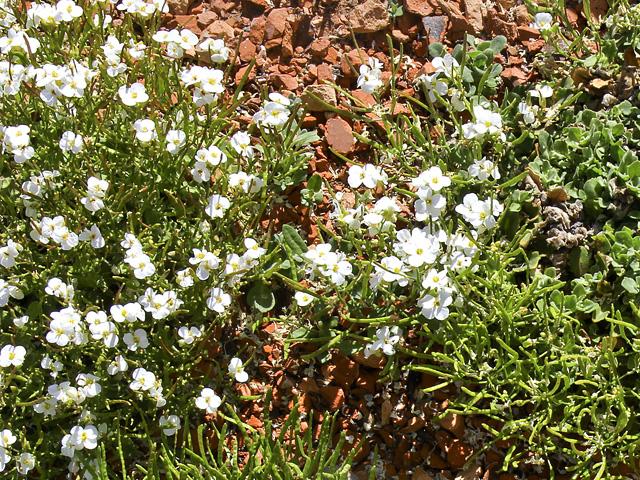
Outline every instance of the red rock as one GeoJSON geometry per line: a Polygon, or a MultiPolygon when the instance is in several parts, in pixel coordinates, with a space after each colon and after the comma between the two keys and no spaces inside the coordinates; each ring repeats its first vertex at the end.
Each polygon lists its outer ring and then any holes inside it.
{"type": "Polygon", "coordinates": [[[447,460],[451,467],[455,469],[461,469],[465,465],[466,461],[470,458],[473,453],[473,449],[468,445],[464,443],[460,440],[456,439],[452,443],[447,452],[447,460]]]}
{"type": "Polygon", "coordinates": [[[352,359],[342,354],[338,353],[333,356],[332,359],[336,367],[336,371],[334,373],[334,379],[337,384],[343,386],[348,387],[352,385],[359,375],[359,365],[352,359]]]}
{"type": "Polygon", "coordinates": [[[438,430],[435,435],[436,442],[441,451],[447,453],[454,439],[454,437],[449,433],[443,430],[438,430]]]}
{"type": "Polygon", "coordinates": [[[457,13],[449,13],[449,26],[447,36],[451,41],[456,41],[460,40],[464,38],[465,34],[473,32],[473,27],[469,23],[465,16],[461,14],[457,13]]]}
{"type": "Polygon", "coordinates": [[[227,22],[220,20],[216,20],[209,25],[206,30],[206,34],[211,37],[218,39],[222,38],[226,40],[234,39],[235,35],[234,29],[227,22]]]}
{"type": "Polygon", "coordinates": [[[332,65],[336,64],[338,61],[340,55],[338,51],[335,47],[331,46],[328,48],[327,53],[324,57],[324,61],[332,65]]]}
{"type": "Polygon", "coordinates": [[[304,378],[299,384],[299,388],[301,392],[308,393],[316,393],[320,390],[317,384],[314,379],[310,378],[304,378]]]}
{"type": "Polygon", "coordinates": [[[335,117],[328,120],[326,124],[326,140],[330,147],[342,154],[346,154],[352,151],[355,145],[355,141],[352,129],[348,122],[339,117],[335,117]]]}
{"type": "Polygon", "coordinates": [[[293,92],[298,89],[298,84],[297,79],[293,76],[286,74],[275,74],[270,77],[271,80],[276,87],[285,89],[293,92]]]}
{"type": "MultiPolygon", "coordinates": [[[[289,16],[289,20],[286,24],[284,33],[282,37],[281,46],[281,58],[291,58],[294,54],[293,40],[294,30],[296,26],[292,19],[289,16]]],[[[278,41],[274,39],[273,41],[278,41]]]]}
{"type": "Polygon", "coordinates": [[[392,32],[392,38],[398,42],[401,43],[406,43],[410,41],[411,40],[409,36],[405,34],[400,30],[394,29],[392,32]]]}
{"type": "Polygon", "coordinates": [[[257,49],[253,42],[247,38],[242,41],[239,45],[239,58],[244,62],[249,62],[255,57],[257,49]]]}
{"type": "Polygon", "coordinates": [[[354,387],[361,389],[368,393],[374,393],[376,388],[376,384],[378,376],[376,372],[363,372],[362,369],[359,376],[356,380],[354,387]]]}
{"type": "Polygon", "coordinates": [[[362,107],[370,107],[375,106],[377,102],[374,97],[370,94],[358,89],[359,90],[352,90],[351,94],[357,101],[355,106],[362,107]]]}
{"type": "Polygon", "coordinates": [[[421,20],[419,16],[406,12],[402,16],[396,19],[397,29],[402,33],[412,40],[418,36],[420,32],[420,26],[421,20]]]}
{"type": "MultiPolygon", "coordinates": [[[[170,28],[186,28],[190,30],[197,35],[200,35],[202,31],[197,24],[196,17],[192,15],[175,15],[173,19],[170,23],[173,26],[170,28]]],[[[169,24],[166,25],[169,26],[169,24]]]]}
{"type": "Polygon", "coordinates": [[[465,432],[464,416],[453,413],[447,413],[440,421],[440,426],[445,429],[454,434],[456,437],[461,438],[463,437],[465,432]]]}
{"type": "Polygon", "coordinates": [[[319,85],[311,85],[306,88],[301,97],[303,103],[308,111],[314,112],[331,111],[325,104],[336,106],[337,100],[335,90],[331,85],[323,84],[319,85]]]}
{"type": "Polygon", "coordinates": [[[442,13],[441,9],[439,8],[437,0],[403,0],[404,9],[409,13],[415,14],[423,17],[426,16],[442,13]]]}
{"type": "Polygon", "coordinates": [[[344,76],[349,78],[358,76],[358,70],[360,66],[367,63],[369,59],[369,57],[366,52],[362,49],[354,49],[347,53],[342,56],[341,65],[341,69],[344,76]]]}
{"type": "Polygon", "coordinates": [[[579,14],[575,9],[575,8],[569,6],[567,7],[566,7],[565,11],[567,18],[572,25],[578,27],[579,17],[580,19],[579,14]]]}
{"type": "Polygon", "coordinates": [[[246,422],[248,425],[252,427],[257,429],[262,428],[263,424],[262,420],[254,416],[251,416],[246,422]]]}
{"type": "Polygon", "coordinates": [[[317,75],[318,83],[331,82],[335,82],[335,76],[333,72],[333,68],[330,64],[323,63],[317,66],[317,75]]]}
{"type": "Polygon", "coordinates": [[[254,45],[260,45],[263,43],[265,34],[266,20],[264,16],[259,16],[252,20],[250,27],[249,33],[248,37],[254,45]]]}
{"type": "Polygon", "coordinates": [[[517,5],[513,11],[513,14],[517,24],[520,25],[524,25],[528,26],[531,22],[532,19],[530,14],[526,5],[517,5]]]}
{"type": "Polygon", "coordinates": [[[545,44],[545,43],[544,39],[537,39],[539,40],[524,41],[522,42],[525,47],[527,48],[528,52],[533,54],[536,53],[540,52],[543,48],[545,44]]]}
{"type": "Polygon", "coordinates": [[[345,397],[344,392],[341,388],[333,386],[326,386],[321,388],[319,393],[324,402],[327,406],[328,410],[335,411],[339,409],[344,403],[345,397]]]}
{"type": "Polygon", "coordinates": [[[382,369],[386,363],[386,357],[383,355],[372,355],[365,359],[363,352],[358,352],[352,355],[352,357],[355,361],[361,365],[372,368],[377,369],[382,369]]]}
{"type": "Polygon", "coordinates": [[[258,13],[263,11],[270,7],[270,5],[267,0],[243,0],[243,6],[245,10],[249,9],[250,10],[254,10],[258,13]]]}
{"type": "Polygon", "coordinates": [[[348,25],[356,33],[371,33],[386,29],[390,22],[388,6],[387,0],[359,0],[354,8],[349,8],[348,17],[348,25]]]}
{"type": "Polygon", "coordinates": [[[590,9],[592,20],[595,22],[600,22],[605,16],[609,8],[608,0],[590,0],[590,9]]]}
{"type": "Polygon", "coordinates": [[[521,42],[522,41],[536,39],[540,37],[540,32],[536,29],[532,27],[526,26],[518,26],[518,36],[521,42]]]}
{"type": "Polygon", "coordinates": [[[512,22],[507,22],[498,17],[496,10],[490,10],[487,15],[487,29],[494,35],[503,35],[511,42],[517,41],[519,32],[517,24],[512,22]]]}
{"type": "Polygon", "coordinates": [[[463,0],[462,3],[464,7],[466,18],[476,34],[482,32],[483,28],[483,17],[486,12],[486,8],[483,0],[463,0]]]}
{"type": "MultiPolygon", "coordinates": [[[[238,69],[235,76],[235,85],[239,85],[249,66],[248,65],[238,69]]],[[[251,69],[247,81],[251,81],[255,79],[255,69],[251,69]]]]}
{"type": "Polygon", "coordinates": [[[446,31],[447,25],[448,20],[446,16],[426,16],[422,18],[422,24],[427,35],[435,41],[438,42],[442,42],[446,31]]]}
{"type": "Polygon", "coordinates": [[[189,8],[191,4],[191,0],[167,0],[167,4],[171,13],[178,15],[184,15],[189,13],[189,8]]]}
{"type": "Polygon", "coordinates": [[[401,430],[402,433],[412,433],[416,432],[424,427],[425,423],[424,419],[417,417],[412,417],[407,423],[401,430]]]}
{"type": "Polygon", "coordinates": [[[287,26],[288,8],[277,8],[270,11],[266,18],[265,31],[265,39],[269,40],[281,38],[284,34],[287,26]]]}
{"type": "Polygon", "coordinates": [[[315,57],[320,58],[324,57],[326,55],[331,44],[330,40],[326,37],[322,37],[315,40],[310,44],[309,49],[310,53],[315,57]]]}
{"type": "Polygon", "coordinates": [[[433,480],[434,477],[424,471],[421,467],[417,467],[414,471],[411,480],[433,480]]]}
{"type": "Polygon", "coordinates": [[[431,452],[425,460],[425,463],[430,467],[434,469],[444,469],[448,467],[447,461],[446,461],[440,456],[435,452],[431,452]]]}
{"type": "Polygon", "coordinates": [[[196,16],[198,26],[202,29],[204,29],[220,17],[215,12],[211,11],[205,11],[196,16]]]}

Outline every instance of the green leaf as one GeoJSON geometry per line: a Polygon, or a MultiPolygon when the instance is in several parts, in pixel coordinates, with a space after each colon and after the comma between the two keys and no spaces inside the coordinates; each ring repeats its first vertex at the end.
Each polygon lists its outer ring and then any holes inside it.
{"type": "Polygon", "coordinates": [[[446,50],[443,44],[441,43],[435,42],[437,43],[430,44],[428,48],[429,52],[429,54],[432,58],[437,57],[443,56],[446,52],[446,50]]]}
{"type": "Polygon", "coordinates": [[[275,304],[275,298],[270,287],[261,281],[257,281],[254,285],[248,292],[247,297],[248,304],[253,308],[263,313],[267,312],[274,308],[275,304]]]}
{"type": "Polygon", "coordinates": [[[283,226],[282,233],[282,237],[285,243],[294,255],[303,255],[308,249],[306,244],[295,228],[288,224],[283,226]]]}
{"type": "Polygon", "coordinates": [[[632,294],[636,294],[640,292],[640,290],[637,283],[634,278],[629,277],[625,277],[622,281],[621,284],[624,289],[628,292],[632,294]]]}
{"type": "Polygon", "coordinates": [[[498,53],[504,49],[506,47],[507,43],[507,38],[504,36],[500,35],[492,39],[490,43],[491,47],[492,50],[498,53]]]}
{"type": "Polygon", "coordinates": [[[307,189],[313,191],[313,192],[317,192],[321,191],[322,187],[322,178],[317,174],[313,174],[307,183],[307,189]]]}

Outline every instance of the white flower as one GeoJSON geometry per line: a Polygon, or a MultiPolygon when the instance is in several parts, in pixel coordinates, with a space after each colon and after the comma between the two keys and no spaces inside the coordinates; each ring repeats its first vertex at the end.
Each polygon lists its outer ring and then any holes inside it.
{"type": "Polygon", "coordinates": [[[0,351],[0,367],[6,368],[10,366],[18,367],[22,365],[24,361],[26,353],[26,349],[21,346],[5,345],[0,351]]]}
{"type": "Polygon", "coordinates": [[[159,420],[159,425],[165,435],[169,436],[173,436],[181,427],[181,422],[180,418],[176,415],[170,415],[168,416],[161,416],[159,420]]]}
{"type": "Polygon", "coordinates": [[[180,130],[170,130],[167,132],[166,139],[167,144],[166,149],[170,154],[175,155],[186,142],[186,135],[184,131],[180,130]]]}
{"type": "Polygon", "coordinates": [[[73,427],[70,432],[72,440],[75,450],[90,449],[94,449],[97,447],[98,431],[96,427],[92,425],[87,425],[86,427],[78,426],[73,427]]]}
{"type": "Polygon", "coordinates": [[[526,102],[522,101],[518,105],[518,111],[523,117],[523,121],[527,124],[531,124],[535,122],[536,118],[537,109],[539,108],[538,106],[530,107],[526,102]]]}
{"type": "Polygon", "coordinates": [[[201,337],[202,333],[199,328],[194,326],[190,327],[183,326],[178,329],[178,335],[182,338],[179,340],[179,344],[184,345],[189,345],[193,344],[196,339],[201,337]]]}
{"type": "Polygon", "coordinates": [[[251,139],[250,135],[246,132],[238,131],[231,137],[230,142],[233,149],[239,154],[245,157],[249,158],[253,156],[253,148],[251,145],[251,139]]]}
{"type": "Polygon", "coordinates": [[[59,22],[69,22],[76,18],[80,17],[83,13],[83,8],[75,4],[74,0],[59,0],[56,5],[56,9],[55,20],[59,22]]]}
{"type": "Polygon", "coordinates": [[[91,398],[95,397],[101,393],[102,389],[101,385],[98,382],[99,378],[97,376],[90,374],[84,374],[82,373],[77,375],[76,379],[76,383],[80,386],[83,392],[87,398],[91,398]]]}
{"type": "Polygon", "coordinates": [[[238,188],[247,193],[254,193],[260,191],[264,185],[264,181],[260,178],[254,175],[250,175],[244,172],[240,171],[241,172],[234,173],[229,176],[229,186],[232,188],[238,188]]]}
{"type": "Polygon", "coordinates": [[[231,303],[231,299],[230,295],[224,292],[221,288],[215,287],[210,290],[210,295],[206,302],[209,309],[214,311],[218,313],[223,313],[226,309],[231,303]]]}
{"type": "Polygon", "coordinates": [[[431,268],[427,273],[422,282],[422,287],[428,290],[440,290],[445,288],[448,286],[449,280],[446,269],[439,271],[435,268],[431,268]]]}
{"type": "Polygon", "coordinates": [[[198,183],[208,182],[211,177],[211,171],[207,168],[207,164],[203,162],[197,161],[194,166],[194,167],[191,171],[194,180],[198,183]]]}
{"type": "Polygon", "coordinates": [[[55,277],[48,280],[47,285],[45,288],[45,293],[60,298],[65,301],[69,302],[73,299],[74,295],[74,289],[72,285],[68,285],[58,278],[55,277]]]}
{"type": "Polygon", "coordinates": [[[0,279],[0,307],[4,307],[8,304],[10,297],[20,300],[25,297],[23,293],[18,287],[11,285],[3,279],[0,279]]]}
{"type": "Polygon", "coordinates": [[[25,326],[29,321],[29,316],[27,315],[23,315],[25,316],[18,317],[13,320],[14,325],[19,328],[21,328],[25,326]]]}
{"type": "Polygon", "coordinates": [[[433,194],[433,191],[429,188],[419,190],[420,198],[414,202],[415,214],[416,221],[425,221],[430,218],[435,219],[439,218],[442,211],[446,206],[446,198],[440,194],[433,194]]]}
{"type": "Polygon", "coordinates": [[[250,238],[245,238],[244,245],[247,250],[244,255],[245,256],[251,259],[258,259],[266,253],[266,249],[262,248],[254,239],[250,238]]]}
{"type": "Polygon", "coordinates": [[[123,372],[128,370],[128,364],[126,361],[125,357],[121,355],[117,355],[112,362],[108,365],[107,369],[107,373],[112,376],[118,373],[123,372]]]}
{"type": "MultiPolygon", "coordinates": [[[[437,192],[451,185],[451,180],[448,176],[444,175],[440,167],[438,166],[433,166],[428,169],[412,180],[412,185],[420,190],[430,188],[433,192],[437,192]]],[[[422,198],[421,192],[419,190],[418,195],[422,198]]]]}
{"type": "Polygon", "coordinates": [[[234,377],[237,382],[243,383],[248,380],[248,374],[245,372],[243,364],[241,359],[235,357],[231,359],[228,367],[228,371],[231,376],[234,377]]]}
{"type": "Polygon", "coordinates": [[[97,225],[93,224],[91,229],[86,229],[80,233],[79,238],[82,241],[89,241],[93,249],[97,249],[105,247],[105,241],[97,225]]]}
{"type": "Polygon", "coordinates": [[[218,63],[222,63],[227,61],[230,53],[229,48],[225,46],[224,39],[217,39],[207,38],[198,45],[197,48],[200,51],[209,53],[211,57],[211,61],[218,63]]]}
{"type": "Polygon", "coordinates": [[[439,71],[431,75],[423,75],[419,76],[416,80],[417,83],[425,88],[428,101],[431,103],[437,102],[438,96],[442,97],[448,93],[448,88],[447,84],[442,81],[438,79],[439,71]]]}
{"type": "Polygon", "coordinates": [[[104,204],[103,199],[109,186],[109,182],[92,176],[88,179],[87,196],[82,198],[81,202],[85,207],[88,210],[92,213],[104,208],[104,204]]]}
{"type": "Polygon", "coordinates": [[[377,167],[371,164],[367,164],[362,167],[358,165],[351,166],[349,170],[348,183],[351,188],[357,188],[363,185],[367,188],[371,189],[376,187],[378,183],[382,183],[386,186],[388,178],[382,167],[377,167]]]}
{"type": "Polygon", "coordinates": [[[135,136],[137,140],[144,143],[148,143],[157,138],[156,128],[153,120],[147,119],[141,119],[135,121],[133,126],[136,132],[135,136]]]}
{"type": "Polygon", "coordinates": [[[187,268],[176,272],[176,281],[180,287],[185,288],[192,286],[194,283],[193,273],[191,269],[187,268]]]}
{"type": "Polygon", "coordinates": [[[35,457],[32,453],[24,452],[19,455],[16,461],[16,468],[19,474],[26,475],[31,470],[35,467],[35,457]]]}
{"type": "Polygon", "coordinates": [[[213,194],[210,198],[207,206],[204,212],[212,218],[223,218],[227,209],[230,208],[231,204],[229,200],[225,197],[218,194],[213,194]]]}
{"type": "Polygon", "coordinates": [[[20,244],[13,241],[14,240],[9,239],[6,245],[0,248],[0,265],[6,268],[10,268],[16,265],[16,259],[23,248],[20,244]]]}
{"type": "Polygon", "coordinates": [[[541,31],[547,30],[551,28],[553,24],[553,17],[550,13],[544,12],[539,12],[534,17],[534,22],[530,24],[530,27],[535,28],[541,31]]]}
{"type": "Polygon", "coordinates": [[[406,263],[413,267],[419,267],[423,265],[429,265],[435,262],[440,252],[439,244],[436,238],[427,234],[423,229],[415,228],[410,231],[405,229],[400,231],[396,234],[398,241],[394,246],[397,251],[404,259],[406,263]]]}
{"type": "Polygon", "coordinates": [[[118,94],[123,104],[129,106],[134,106],[138,104],[146,103],[149,99],[146,89],[144,85],[140,83],[134,83],[129,87],[125,86],[121,86],[118,91],[118,94]]]}
{"type": "Polygon", "coordinates": [[[74,154],[78,154],[83,150],[84,146],[84,141],[82,136],[73,132],[69,131],[65,131],[62,136],[59,142],[59,148],[64,152],[70,152],[74,154]]]}
{"type": "Polygon", "coordinates": [[[204,388],[201,392],[199,397],[197,397],[195,401],[196,407],[201,409],[210,414],[215,413],[219,407],[222,403],[221,398],[210,388],[204,388]]]}
{"type": "Polygon", "coordinates": [[[130,351],[135,351],[139,348],[144,349],[148,347],[149,343],[146,331],[143,329],[137,329],[132,333],[127,333],[123,336],[123,340],[126,345],[130,351]]]}
{"type": "Polygon", "coordinates": [[[536,85],[533,89],[529,91],[530,96],[532,97],[545,99],[553,96],[553,88],[548,85],[536,85]]]}
{"type": "Polygon", "coordinates": [[[496,180],[501,178],[498,168],[492,161],[484,158],[482,160],[476,161],[468,167],[468,172],[472,177],[477,178],[483,182],[491,177],[496,180]]]}
{"type": "Polygon", "coordinates": [[[370,57],[368,63],[360,66],[359,71],[359,76],[357,82],[357,87],[368,93],[373,93],[384,85],[381,77],[383,65],[377,58],[370,57]]]}
{"type": "Polygon", "coordinates": [[[400,340],[401,330],[396,326],[391,327],[385,326],[377,329],[376,334],[377,340],[372,343],[366,345],[364,352],[365,359],[369,357],[378,350],[382,350],[384,354],[389,356],[395,354],[395,346],[400,340]]]}
{"type": "Polygon", "coordinates": [[[463,203],[455,207],[456,212],[462,215],[465,220],[480,231],[493,228],[497,223],[496,218],[503,212],[503,207],[501,203],[490,198],[481,201],[475,193],[469,193],[463,199],[463,203]]]}
{"type": "MultiPolygon", "coordinates": [[[[501,133],[502,127],[502,119],[500,114],[487,109],[477,104],[473,109],[475,122],[470,122],[463,125],[463,134],[465,138],[470,139],[480,135],[489,134],[491,135],[501,133]]],[[[502,139],[504,134],[500,134],[502,139]]]]}
{"type": "Polygon", "coordinates": [[[199,149],[196,153],[196,162],[201,162],[208,166],[216,166],[226,162],[227,158],[226,154],[218,147],[215,145],[211,145],[208,147],[199,149]]]}
{"type": "Polygon", "coordinates": [[[130,384],[130,388],[135,391],[145,391],[149,390],[153,388],[156,382],[156,376],[151,372],[143,368],[137,368],[133,371],[132,376],[133,380],[130,384]]]}
{"type": "Polygon", "coordinates": [[[450,314],[448,307],[453,302],[453,298],[450,292],[443,289],[438,292],[435,296],[428,294],[418,300],[418,305],[421,309],[421,313],[425,318],[430,319],[445,320],[450,314]]]}
{"type": "Polygon", "coordinates": [[[442,57],[436,57],[431,61],[432,65],[438,73],[444,73],[445,76],[449,78],[453,77],[456,71],[460,66],[458,62],[451,54],[447,53],[442,57]]]}
{"type": "Polygon", "coordinates": [[[295,293],[294,297],[297,304],[302,307],[306,306],[310,304],[316,300],[316,297],[305,292],[303,292],[299,291],[295,293]]]}
{"type": "Polygon", "coordinates": [[[110,307],[110,312],[115,322],[121,323],[125,322],[132,323],[145,320],[145,313],[139,302],[133,302],[125,305],[114,305],[110,307]]]}

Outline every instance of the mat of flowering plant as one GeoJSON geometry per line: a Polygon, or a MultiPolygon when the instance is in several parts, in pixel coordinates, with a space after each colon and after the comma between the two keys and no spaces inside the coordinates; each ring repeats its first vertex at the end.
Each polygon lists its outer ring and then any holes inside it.
{"type": "Polygon", "coordinates": [[[639,478],[640,339],[640,5],[630,0],[532,1],[430,0],[193,0],[0,0],[0,477],[46,479],[587,479],[639,478]]]}

